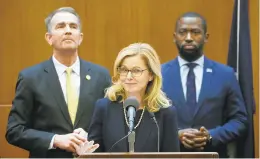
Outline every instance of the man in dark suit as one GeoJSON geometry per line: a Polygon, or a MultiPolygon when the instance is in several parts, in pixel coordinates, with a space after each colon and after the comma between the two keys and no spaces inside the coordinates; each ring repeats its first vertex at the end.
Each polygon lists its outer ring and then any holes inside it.
{"type": "Polygon", "coordinates": [[[29,151],[31,157],[54,157],[65,158],[73,157],[73,153],[86,141],[86,137],[94,105],[97,99],[104,97],[104,91],[110,84],[110,76],[108,70],[100,66],[83,60],[78,57],[78,47],[81,43],[83,38],[81,31],[81,27],[80,18],[73,8],[65,7],[56,10],[49,15],[45,21],[47,29],[46,38],[47,42],[53,47],[53,56],[49,60],[24,70],[20,72],[16,86],[16,94],[14,99],[12,108],[9,115],[6,138],[9,143],[29,151]]]}
{"type": "Polygon", "coordinates": [[[247,116],[243,99],[241,93],[234,71],[229,67],[206,58],[203,54],[203,46],[205,42],[207,42],[208,37],[206,20],[197,13],[189,12],[181,16],[176,23],[176,29],[174,35],[174,41],[176,44],[179,51],[179,55],[177,58],[162,65],[163,85],[163,90],[173,102],[177,109],[179,130],[179,137],[181,145],[181,151],[209,151],[218,152],[221,157],[228,157],[226,147],[228,143],[235,140],[244,133],[247,125],[247,116]]]}

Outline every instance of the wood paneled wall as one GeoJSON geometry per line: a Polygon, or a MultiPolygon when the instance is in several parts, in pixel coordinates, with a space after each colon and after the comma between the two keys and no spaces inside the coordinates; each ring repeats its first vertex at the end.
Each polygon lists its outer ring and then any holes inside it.
{"type": "MultiPolygon", "coordinates": [[[[206,19],[208,23],[208,30],[210,34],[209,40],[205,47],[205,54],[210,58],[222,63],[226,63],[228,49],[230,30],[233,8],[233,0],[127,0],[46,0],[42,1],[32,0],[1,0],[0,5],[1,34],[0,51],[0,106],[0,147],[0,157],[27,157],[28,153],[24,151],[7,144],[4,136],[6,125],[7,117],[14,94],[16,79],[20,70],[38,63],[49,58],[52,54],[51,49],[44,39],[45,30],[44,19],[53,10],[63,6],[70,6],[76,9],[80,16],[83,23],[84,40],[80,49],[80,56],[84,59],[105,66],[111,71],[117,54],[123,47],[135,42],[145,42],[151,44],[157,51],[161,59],[161,62],[165,62],[177,56],[177,51],[173,39],[173,33],[175,22],[178,16],[187,11],[194,11],[203,15],[206,19]]],[[[258,65],[258,47],[259,43],[258,36],[259,35],[258,26],[259,17],[258,12],[258,0],[250,0],[250,18],[253,58],[254,80],[256,103],[258,106],[258,94],[259,96],[258,83],[259,72],[258,65]]],[[[256,155],[259,156],[258,152],[259,142],[258,107],[255,122],[256,155]]]]}

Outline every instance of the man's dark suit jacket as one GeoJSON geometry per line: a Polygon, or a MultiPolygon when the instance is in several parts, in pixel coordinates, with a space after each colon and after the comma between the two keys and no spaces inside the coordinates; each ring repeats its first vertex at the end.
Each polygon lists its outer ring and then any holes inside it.
{"type": "MultiPolygon", "coordinates": [[[[195,112],[192,114],[188,114],[188,106],[186,105],[181,81],[179,63],[177,58],[169,62],[162,65],[163,85],[163,90],[176,106],[178,117],[178,123],[179,129],[190,128],[195,128],[197,129],[203,126],[207,129],[212,137],[212,143],[206,147],[205,151],[218,152],[220,157],[227,157],[226,148],[226,144],[238,138],[245,132],[247,124],[247,115],[242,95],[234,72],[232,68],[208,59],[205,56],[204,63],[203,78],[197,106],[195,112]]],[[[181,151],[191,151],[186,149],[181,149],[181,151]]]]}
{"type": "MultiPolygon", "coordinates": [[[[90,126],[88,135],[89,141],[93,140],[100,145],[96,152],[108,152],[112,145],[118,141],[123,137],[128,134],[128,128],[125,121],[123,108],[123,104],[118,102],[113,102],[106,98],[97,101],[94,111],[90,126]]],[[[165,108],[160,109],[158,112],[154,113],[158,123],[160,131],[159,147],[161,152],[179,152],[179,146],[177,120],[177,116],[175,107],[171,107],[165,108]]],[[[135,152],[158,152],[158,139],[157,128],[148,111],[145,111],[143,118],[140,125],[136,129],[135,148],[135,152]]],[[[109,152],[129,152],[128,143],[128,139],[126,138],[114,146],[109,152]]],[[[140,119],[137,117],[137,121],[140,119]]]]}
{"type": "Polygon", "coordinates": [[[74,126],[71,121],[68,110],[61,87],[56,70],[53,63],[52,59],[49,60],[32,67],[26,69],[20,72],[16,86],[16,92],[12,108],[9,115],[6,136],[6,138],[9,143],[29,151],[30,153],[30,157],[53,157],[65,158],[72,157],[72,153],[67,152],[63,150],[57,149],[48,150],[52,137],[56,134],[63,134],[72,133],[74,129],[81,127],[87,132],[95,103],[100,98],[104,98],[104,89],[110,86],[110,76],[108,70],[102,67],[80,59],[80,91],[78,109],[74,126]],[[87,80],[85,75],[89,75],[91,79],[87,80]]]}

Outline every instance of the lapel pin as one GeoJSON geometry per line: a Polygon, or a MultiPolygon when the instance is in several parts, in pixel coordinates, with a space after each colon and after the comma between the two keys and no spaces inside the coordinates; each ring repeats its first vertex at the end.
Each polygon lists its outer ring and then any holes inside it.
{"type": "Polygon", "coordinates": [[[91,79],[91,76],[90,75],[86,75],[86,79],[89,80],[91,79]]]}
{"type": "Polygon", "coordinates": [[[212,69],[208,68],[207,67],[206,72],[208,72],[212,73],[212,69]]]}

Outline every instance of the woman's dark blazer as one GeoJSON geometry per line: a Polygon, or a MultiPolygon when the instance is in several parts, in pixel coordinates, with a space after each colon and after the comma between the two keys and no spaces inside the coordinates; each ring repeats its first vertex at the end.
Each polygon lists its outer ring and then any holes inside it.
{"type": "MultiPolygon", "coordinates": [[[[127,138],[123,140],[118,143],[109,151],[113,144],[115,143],[123,137],[128,134],[128,128],[125,121],[123,108],[123,104],[118,102],[113,102],[106,98],[104,98],[97,101],[95,106],[88,133],[89,141],[94,140],[94,142],[99,144],[101,146],[95,152],[127,152],[129,151],[127,138]]],[[[160,132],[160,137],[159,146],[160,152],[179,152],[180,150],[178,135],[177,116],[175,107],[173,106],[166,108],[161,108],[159,112],[154,113],[159,126],[160,132]]],[[[157,128],[155,123],[151,117],[147,109],[144,113],[142,120],[140,124],[136,129],[135,148],[135,152],[158,152],[158,139],[157,128]]],[[[139,118],[136,119],[139,120],[139,118]]]]}

